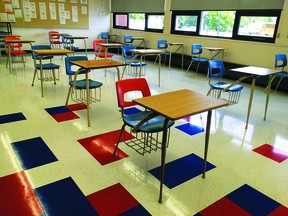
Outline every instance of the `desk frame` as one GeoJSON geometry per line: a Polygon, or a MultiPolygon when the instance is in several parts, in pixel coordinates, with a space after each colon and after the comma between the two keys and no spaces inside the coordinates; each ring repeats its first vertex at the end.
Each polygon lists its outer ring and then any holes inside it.
{"type": "Polygon", "coordinates": [[[84,36],[64,36],[68,39],[70,39],[70,48],[72,46],[71,41],[72,40],[83,40],[84,44],[85,54],[86,52],[86,57],[88,57],[87,48],[86,43],[86,39],[88,39],[88,37],[84,36]]]}
{"type": "MultiPolygon", "coordinates": [[[[137,104],[145,108],[153,111],[157,114],[165,117],[163,128],[162,144],[161,159],[161,168],[160,191],[158,203],[162,203],[162,193],[163,189],[164,177],[166,154],[166,147],[168,131],[168,124],[169,120],[176,120],[208,111],[207,121],[206,126],[205,143],[204,154],[204,168],[202,178],[205,178],[206,170],[206,166],[210,134],[211,120],[212,114],[212,110],[228,105],[228,102],[218,99],[207,96],[187,89],[175,91],[157,95],[135,99],[133,101],[137,104]],[[173,109],[170,108],[173,107],[173,109]]],[[[134,127],[139,129],[139,124],[134,127]]]]}
{"type": "Polygon", "coordinates": [[[173,52],[176,53],[181,49],[182,61],[182,69],[183,71],[184,57],[184,43],[168,42],[167,44],[170,46],[169,51],[170,51],[169,60],[169,70],[171,65],[172,48],[173,46],[177,46],[179,47],[173,52]]]}
{"type": "Polygon", "coordinates": [[[209,59],[212,60],[217,56],[221,54],[221,60],[223,60],[224,56],[224,51],[226,50],[225,48],[209,47],[202,47],[202,49],[207,50],[210,52],[210,55],[209,59]]]}

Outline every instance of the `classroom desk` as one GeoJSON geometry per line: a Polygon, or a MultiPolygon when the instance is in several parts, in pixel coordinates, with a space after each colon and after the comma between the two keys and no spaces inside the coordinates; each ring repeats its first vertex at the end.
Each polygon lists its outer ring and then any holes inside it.
{"type": "Polygon", "coordinates": [[[220,59],[223,60],[224,56],[224,51],[226,50],[225,48],[209,47],[204,47],[201,49],[208,50],[210,52],[210,56],[209,59],[212,60],[219,55],[221,55],[220,59]]]}
{"type": "MultiPolygon", "coordinates": [[[[118,49],[122,47],[123,46],[125,45],[118,43],[98,43],[100,44],[96,44],[101,47],[105,47],[106,48],[105,51],[105,56],[107,56],[108,50],[110,48],[118,48],[118,49]]],[[[102,49],[99,49],[99,55],[101,50],[102,49]]]]}
{"type": "Polygon", "coordinates": [[[61,56],[71,54],[75,53],[74,52],[66,49],[48,49],[46,50],[32,50],[32,52],[36,53],[36,57],[40,57],[40,73],[41,89],[41,93],[42,97],[44,97],[43,84],[43,77],[42,62],[42,58],[45,56],[61,56]]]}
{"type": "MultiPolygon", "coordinates": [[[[88,56],[87,52],[86,39],[88,39],[88,37],[84,36],[64,36],[68,39],[73,40],[83,40],[84,43],[84,47],[87,58],[88,56]]],[[[71,47],[71,44],[70,45],[71,47]]]]}
{"type": "Polygon", "coordinates": [[[4,40],[6,46],[7,43],[8,45],[8,58],[9,70],[10,74],[12,72],[11,65],[11,56],[10,52],[11,50],[10,48],[11,44],[17,43],[18,45],[18,43],[25,44],[25,43],[30,44],[32,50],[32,43],[36,41],[32,40],[24,40],[20,39],[22,40],[4,40]]]}
{"type": "Polygon", "coordinates": [[[264,120],[266,120],[266,116],[268,108],[269,98],[272,79],[273,76],[272,75],[278,72],[280,72],[273,69],[265,68],[261,67],[247,66],[248,67],[243,67],[232,69],[230,69],[231,71],[236,72],[247,74],[239,79],[239,82],[248,78],[252,78],[251,88],[250,92],[250,96],[248,106],[247,116],[246,120],[246,124],[245,129],[249,128],[248,127],[248,125],[250,114],[253,98],[254,91],[256,79],[259,77],[264,76],[269,76],[269,77],[266,94],[266,99],[264,116],[264,120]]]}
{"type": "Polygon", "coordinates": [[[137,53],[136,54],[134,57],[136,59],[139,55],[140,59],[140,61],[141,67],[140,65],[140,70],[139,77],[142,73],[142,67],[143,57],[149,55],[157,55],[159,59],[158,66],[158,87],[160,87],[160,82],[161,60],[161,53],[165,52],[166,51],[155,49],[134,49],[130,51],[137,53]]]}
{"type": "MultiPolygon", "coordinates": [[[[119,67],[121,66],[125,66],[125,64],[124,63],[108,59],[101,59],[99,60],[91,60],[75,61],[71,61],[71,64],[75,65],[79,67],[79,71],[82,67],[83,68],[87,70],[99,69],[103,69],[115,67],[117,70],[117,76],[119,81],[120,79],[120,72],[119,67]]],[[[86,94],[87,100],[87,117],[88,127],[90,127],[90,111],[89,107],[90,101],[90,95],[89,86],[88,79],[89,81],[88,73],[85,74],[86,84],[86,88],[87,96],[86,94]]]]}
{"type": "Polygon", "coordinates": [[[184,43],[170,42],[166,43],[170,46],[169,51],[170,51],[169,62],[169,69],[171,65],[172,48],[173,46],[177,46],[176,50],[173,52],[176,53],[181,49],[182,61],[182,68],[183,70],[184,56],[184,43]]]}
{"type": "MultiPolygon", "coordinates": [[[[162,191],[163,187],[165,166],[166,150],[167,137],[168,125],[169,120],[178,120],[190,116],[202,113],[208,111],[206,127],[205,141],[204,156],[204,168],[202,178],[205,178],[207,157],[209,141],[210,134],[211,118],[212,110],[228,105],[228,102],[201,94],[187,89],[180,90],[136,99],[132,100],[137,104],[149,110],[153,111],[157,114],[165,117],[163,134],[162,139],[161,166],[161,175],[160,186],[159,203],[163,202],[162,201],[162,191]]],[[[140,125],[136,125],[133,131],[136,131],[140,125]]]]}
{"type": "Polygon", "coordinates": [[[132,42],[133,44],[135,40],[136,41],[140,41],[140,42],[137,46],[137,48],[140,48],[143,43],[144,50],[146,46],[145,45],[145,40],[147,40],[143,37],[132,37],[132,41],[134,41],[132,42]]]}

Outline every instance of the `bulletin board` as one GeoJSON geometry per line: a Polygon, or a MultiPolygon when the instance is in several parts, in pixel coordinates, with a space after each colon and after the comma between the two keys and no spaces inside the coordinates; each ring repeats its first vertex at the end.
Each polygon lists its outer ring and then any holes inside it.
{"type": "Polygon", "coordinates": [[[85,29],[89,28],[89,10],[88,0],[0,0],[0,22],[11,22],[13,27],[45,28],[66,28],[85,29]]]}

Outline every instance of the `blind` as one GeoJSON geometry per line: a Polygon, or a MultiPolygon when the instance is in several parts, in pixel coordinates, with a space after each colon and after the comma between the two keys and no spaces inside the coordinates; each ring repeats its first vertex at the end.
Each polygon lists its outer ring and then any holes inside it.
{"type": "Polygon", "coordinates": [[[131,12],[152,13],[164,13],[165,0],[119,0],[111,0],[111,12],[131,12]]]}
{"type": "Polygon", "coordinates": [[[248,10],[255,9],[253,10],[260,9],[283,9],[284,3],[285,0],[171,0],[171,10],[248,10]]]}

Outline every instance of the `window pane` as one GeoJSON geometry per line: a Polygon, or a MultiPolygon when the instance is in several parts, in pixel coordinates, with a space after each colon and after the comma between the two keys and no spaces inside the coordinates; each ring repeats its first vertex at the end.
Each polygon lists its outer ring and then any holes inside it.
{"type": "Polygon", "coordinates": [[[251,16],[241,16],[240,20],[240,24],[238,32],[239,35],[249,36],[253,36],[268,37],[273,38],[274,33],[277,20],[277,17],[271,17],[251,16]]]}
{"type": "Polygon", "coordinates": [[[175,30],[181,31],[196,32],[197,26],[197,22],[198,16],[192,16],[194,15],[189,16],[183,15],[177,15],[176,17],[175,30]]]}
{"type": "Polygon", "coordinates": [[[144,30],[145,28],[145,14],[143,13],[144,14],[136,13],[130,13],[129,16],[129,29],[144,30]]]}
{"type": "Polygon", "coordinates": [[[164,25],[164,15],[148,15],[147,26],[148,29],[163,29],[164,25]]]}
{"type": "Polygon", "coordinates": [[[202,11],[201,16],[200,35],[214,36],[225,37],[232,37],[233,28],[235,17],[235,11],[202,11]]]}
{"type": "Polygon", "coordinates": [[[114,17],[116,17],[116,26],[118,26],[127,27],[128,23],[127,25],[127,14],[122,14],[118,15],[118,14],[114,17]]]}

